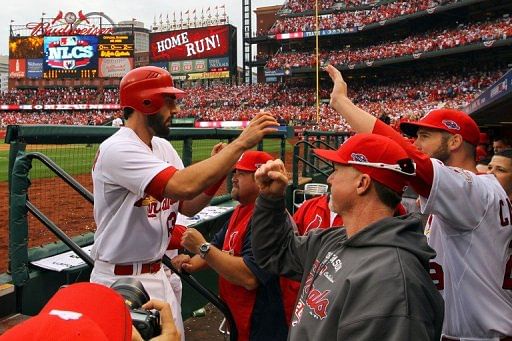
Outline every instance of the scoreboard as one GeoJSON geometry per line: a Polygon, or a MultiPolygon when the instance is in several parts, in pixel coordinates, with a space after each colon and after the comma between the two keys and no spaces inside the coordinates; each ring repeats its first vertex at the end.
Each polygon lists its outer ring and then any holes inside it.
{"type": "Polygon", "coordinates": [[[121,77],[134,67],[134,39],[132,35],[123,35],[110,34],[106,35],[85,35],[30,37],[11,37],[9,44],[9,78],[50,79],[73,78],[94,78],[101,77],[106,78],[121,77]]]}

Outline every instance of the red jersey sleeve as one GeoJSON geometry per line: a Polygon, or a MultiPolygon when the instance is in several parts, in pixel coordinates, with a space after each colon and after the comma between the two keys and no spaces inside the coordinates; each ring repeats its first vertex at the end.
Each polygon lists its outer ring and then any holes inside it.
{"type": "Polygon", "coordinates": [[[175,225],[171,233],[171,238],[168,245],[167,250],[180,249],[182,249],[181,242],[182,236],[186,229],[186,227],[182,225],[175,225]]]}
{"type": "Polygon", "coordinates": [[[374,126],[372,133],[382,135],[390,138],[402,146],[409,156],[416,164],[416,176],[411,178],[410,183],[413,189],[420,195],[425,198],[429,196],[433,181],[433,168],[431,159],[425,154],[421,152],[412,144],[405,139],[397,132],[392,128],[381,121],[377,120],[374,126]]]}
{"type": "Polygon", "coordinates": [[[175,173],[177,169],[171,166],[170,166],[157,174],[151,181],[146,188],[145,192],[150,195],[157,199],[158,201],[162,201],[164,197],[163,195],[164,193],[165,187],[168,181],[175,173]]]}

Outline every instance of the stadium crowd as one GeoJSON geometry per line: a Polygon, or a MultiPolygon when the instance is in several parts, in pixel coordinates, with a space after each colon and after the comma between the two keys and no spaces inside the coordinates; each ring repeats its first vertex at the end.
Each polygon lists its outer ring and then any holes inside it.
{"type": "MultiPolygon", "coordinates": [[[[298,87],[280,84],[256,84],[251,87],[247,86],[231,87],[227,88],[220,86],[209,88],[198,87],[189,89],[189,94],[182,104],[181,117],[194,117],[198,120],[208,121],[229,120],[246,120],[261,109],[269,110],[282,122],[306,127],[310,129],[348,131],[346,123],[326,104],[321,106],[318,123],[315,105],[315,93],[311,87],[298,87]],[[226,98],[228,92],[231,96],[226,98]]],[[[350,84],[354,92],[352,96],[357,104],[376,116],[387,115],[393,124],[401,120],[413,120],[419,118],[432,109],[441,106],[462,108],[469,104],[478,94],[489,86],[503,74],[506,69],[494,69],[490,71],[479,71],[473,70],[456,74],[438,74],[434,77],[411,77],[397,82],[382,84],[375,80],[350,84]]],[[[329,97],[328,85],[327,83],[319,94],[326,103],[329,97]]]]}
{"type": "MultiPolygon", "coordinates": [[[[282,124],[291,124],[310,129],[347,131],[348,127],[328,105],[322,104],[317,122],[315,91],[310,84],[267,83],[263,84],[232,86],[224,84],[216,84],[210,87],[196,86],[187,90],[189,95],[181,101],[181,111],[177,117],[192,117],[200,121],[248,120],[261,109],[271,111],[282,124]]],[[[493,69],[489,71],[468,70],[455,74],[438,74],[434,76],[416,76],[390,83],[380,83],[376,80],[367,80],[363,82],[351,81],[352,97],[356,103],[375,116],[387,116],[392,124],[402,119],[417,119],[431,109],[441,106],[463,108],[483,90],[490,85],[504,73],[505,69],[493,69]]],[[[113,119],[120,112],[111,110],[41,111],[23,111],[0,111],[0,126],[4,127],[10,124],[55,124],[78,125],[100,125],[113,119]]],[[[60,103],[55,98],[78,98],[86,104],[84,95],[90,91],[63,89],[51,90],[52,96],[40,97],[37,104],[60,103]]],[[[13,90],[2,94],[1,104],[24,104],[33,90],[13,90]]],[[[96,96],[91,98],[92,103],[101,103],[101,98],[110,98],[112,103],[116,103],[115,90],[108,89],[103,92],[95,90],[96,96]]],[[[327,104],[329,96],[329,84],[325,84],[320,91],[320,98],[327,104]]],[[[69,103],[66,99],[62,103],[69,103]]]]}
{"type": "Polygon", "coordinates": [[[118,89],[105,89],[101,90],[90,88],[54,88],[52,89],[14,89],[0,93],[0,104],[27,104],[31,105],[42,104],[112,104],[118,102],[118,89]]]}
{"type": "MultiPolygon", "coordinates": [[[[324,15],[319,22],[319,30],[343,29],[360,27],[401,16],[408,15],[441,5],[457,2],[461,0],[412,0],[410,1],[395,1],[381,5],[370,10],[349,11],[330,15],[324,15]]],[[[314,31],[315,23],[315,16],[305,16],[303,17],[286,17],[277,19],[275,23],[268,32],[260,31],[259,35],[273,35],[282,33],[314,31]]],[[[296,8],[310,8],[304,1],[296,1],[303,4],[296,8]]]]}
{"type": "Polygon", "coordinates": [[[106,122],[111,120],[118,112],[110,110],[100,111],[79,110],[75,111],[59,111],[0,111],[0,128],[4,128],[9,125],[18,124],[43,124],[66,125],[101,125],[106,122]]]}
{"type": "MultiPolygon", "coordinates": [[[[420,35],[410,36],[400,41],[389,41],[374,45],[361,48],[349,48],[331,51],[322,51],[320,56],[321,62],[336,65],[351,65],[383,59],[393,58],[420,53],[453,48],[485,41],[506,39],[512,36],[511,18],[507,15],[496,20],[482,23],[461,24],[456,28],[445,30],[434,30],[420,35]]],[[[313,67],[316,63],[316,57],[310,52],[285,52],[274,55],[266,64],[266,68],[272,70],[287,67],[313,67]]]]}

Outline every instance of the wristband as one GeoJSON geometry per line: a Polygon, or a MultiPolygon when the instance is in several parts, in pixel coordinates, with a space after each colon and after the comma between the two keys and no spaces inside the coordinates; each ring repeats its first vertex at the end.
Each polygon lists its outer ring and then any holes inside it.
{"type": "Polygon", "coordinates": [[[213,185],[206,189],[203,193],[209,196],[214,196],[218,190],[224,182],[226,178],[227,177],[223,177],[222,179],[213,185]]]}

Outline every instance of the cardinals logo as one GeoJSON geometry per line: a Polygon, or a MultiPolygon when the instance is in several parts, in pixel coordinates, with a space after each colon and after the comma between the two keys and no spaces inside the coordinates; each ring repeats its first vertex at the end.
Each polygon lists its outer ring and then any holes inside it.
{"type": "Polygon", "coordinates": [[[134,206],[137,207],[149,206],[153,203],[155,203],[157,202],[156,198],[155,198],[150,195],[146,195],[145,197],[140,199],[136,202],[135,202],[134,206]]]}
{"type": "Polygon", "coordinates": [[[234,250],[236,242],[237,237],[238,235],[238,231],[234,231],[229,237],[228,247],[228,251],[230,255],[234,255],[234,250]]]}
{"type": "Polygon", "coordinates": [[[318,214],[316,214],[313,220],[307,225],[305,230],[304,233],[306,233],[313,229],[318,228],[320,228],[323,220],[321,216],[318,214]]]}

